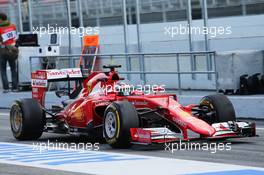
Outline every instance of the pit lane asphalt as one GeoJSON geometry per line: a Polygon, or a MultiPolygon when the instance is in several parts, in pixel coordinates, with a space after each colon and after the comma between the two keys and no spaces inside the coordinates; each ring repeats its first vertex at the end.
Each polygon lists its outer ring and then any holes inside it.
{"type": "MultiPolygon", "coordinates": [[[[222,142],[226,143],[229,142],[231,143],[231,151],[218,151],[215,153],[211,153],[210,151],[194,150],[178,150],[173,152],[166,150],[164,145],[156,146],[144,146],[136,145],[129,149],[121,149],[115,150],[106,144],[102,142],[100,144],[100,150],[103,151],[115,152],[142,155],[170,158],[182,159],[189,160],[196,160],[208,162],[225,163],[230,164],[251,166],[258,167],[264,167],[264,121],[260,120],[256,120],[258,137],[245,138],[235,139],[230,139],[222,142]]],[[[78,173],[73,173],[36,168],[27,167],[14,165],[0,164],[0,174],[20,174],[30,175],[37,174],[56,174],[61,175],[76,174],[78,173]]],[[[29,144],[33,145],[33,141],[23,141],[23,142],[15,140],[12,135],[9,124],[8,110],[0,110],[0,142],[19,143],[29,144]]],[[[94,142],[94,140],[90,140],[86,138],[81,138],[70,136],[60,135],[56,134],[44,133],[38,142],[61,142],[65,143],[94,142]]]]}

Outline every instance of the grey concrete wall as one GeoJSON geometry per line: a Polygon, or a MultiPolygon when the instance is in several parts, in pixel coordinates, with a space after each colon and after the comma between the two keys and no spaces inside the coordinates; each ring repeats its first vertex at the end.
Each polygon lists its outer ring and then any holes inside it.
{"type": "MultiPolygon", "coordinates": [[[[264,50],[264,15],[254,15],[250,16],[230,17],[209,19],[209,27],[226,27],[230,26],[232,30],[232,34],[228,35],[219,35],[215,37],[210,37],[211,50],[220,52],[224,51],[241,50],[264,50]]],[[[182,25],[184,26],[188,25],[186,21],[182,21],[178,22],[170,22],[162,23],[142,24],[141,27],[141,37],[143,49],[144,52],[180,52],[189,51],[188,35],[178,35],[173,37],[173,38],[165,34],[165,27],[182,25]]],[[[100,28],[100,34],[101,52],[106,53],[117,53],[124,52],[124,47],[123,26],[109,26],[100,28]]],[[[128,25],[128,34],[129,52],[137,52],[137,44],[136,25],[128,25]]],[[[193,42],[195,51],[204,51],[204,35],[193,35],[193,42]]],[[[81,41],[79,36],[72,36],[72,47],[80,48],[81,41]]],[[[62,35],[61,43],[64,48],[68,46],[68,35],[62,35]]],[[[203,20],[193,20],[193,26],[199,27],[203,26],[203,20]]],[[[48,44],[49,40],[44,36],[39,39],[41,45],[48,44]]]]}
{"type": "Polygon", "coordinates": [[[218,80],[219,88],[222,89],[238,89],[239,87],[239,77],[244,74],[252,75],[256,73],[260,73],[263,74],[264,72],[264,58],[263,51],[245,50],[243,51],[237,51],[221,52],[217,53],[216,62],[218,74],[218,80]]]}

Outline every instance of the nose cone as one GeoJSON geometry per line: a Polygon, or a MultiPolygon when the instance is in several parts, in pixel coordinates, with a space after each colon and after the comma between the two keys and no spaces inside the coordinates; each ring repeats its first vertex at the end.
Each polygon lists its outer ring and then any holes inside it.
{"type": "Polygon", "coordinates": [[[175,108],[174,114],[175,116],[173,120],[178,124],[179,124],[184,127],[191,130],[196,133],[206,136],[212,136],[214,135],[216,131],[215,128],[210,125],[204,121],[193,116],[189,113],[179,108],[177,108],[176,110],[175,108]]]}
{"type": "Polygon", "coordinates": [[[202,135],[207,136],[213,136],[215,133],[216,132],[215,128],[214,128],[204,121],[200,119],[198,119],[194,117],[190,117],[189,119],[188,117],[188,128],[193,131],[202,135]]]}

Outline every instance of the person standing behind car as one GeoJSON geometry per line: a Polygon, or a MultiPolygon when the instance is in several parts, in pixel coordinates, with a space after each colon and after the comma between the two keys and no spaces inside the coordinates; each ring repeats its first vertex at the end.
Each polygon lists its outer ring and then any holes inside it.
{"type": "Polygon", "coordinates": [[[18,85],[17,65],[16,61],[18,57],[18,50],[15,46],[17,36],[16,31],[16,26],[12,24],[7,20],[7,16],[5,14],[1,13],[0,14],[0,69],[1,73],[2,83],[4,89],[3,93],[5,93],[9,92],[9,86],[6,69],[7,69],[7,62],[8,62],[11,69],[12,81],[12,91],[17,91],[18,85]]]}

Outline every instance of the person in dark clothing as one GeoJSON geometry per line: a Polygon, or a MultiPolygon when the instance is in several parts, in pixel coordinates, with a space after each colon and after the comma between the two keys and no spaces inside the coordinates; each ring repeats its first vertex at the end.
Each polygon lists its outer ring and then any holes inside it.
{"type": "Polygon", "coordinates": [[[18,85],[17,64],[18,50],[15,46],[17,36],[16,31],[16,26],[14,25],[9,22],[6,15],[2,13],[0,13],[0,67],[2,82],[4,90],[3,92],[5,93],[9,92],[9,85],[7,75],[7,62],[8,62],[11,69],[12,81],[12,91],[17,91],[18,85]]]}

